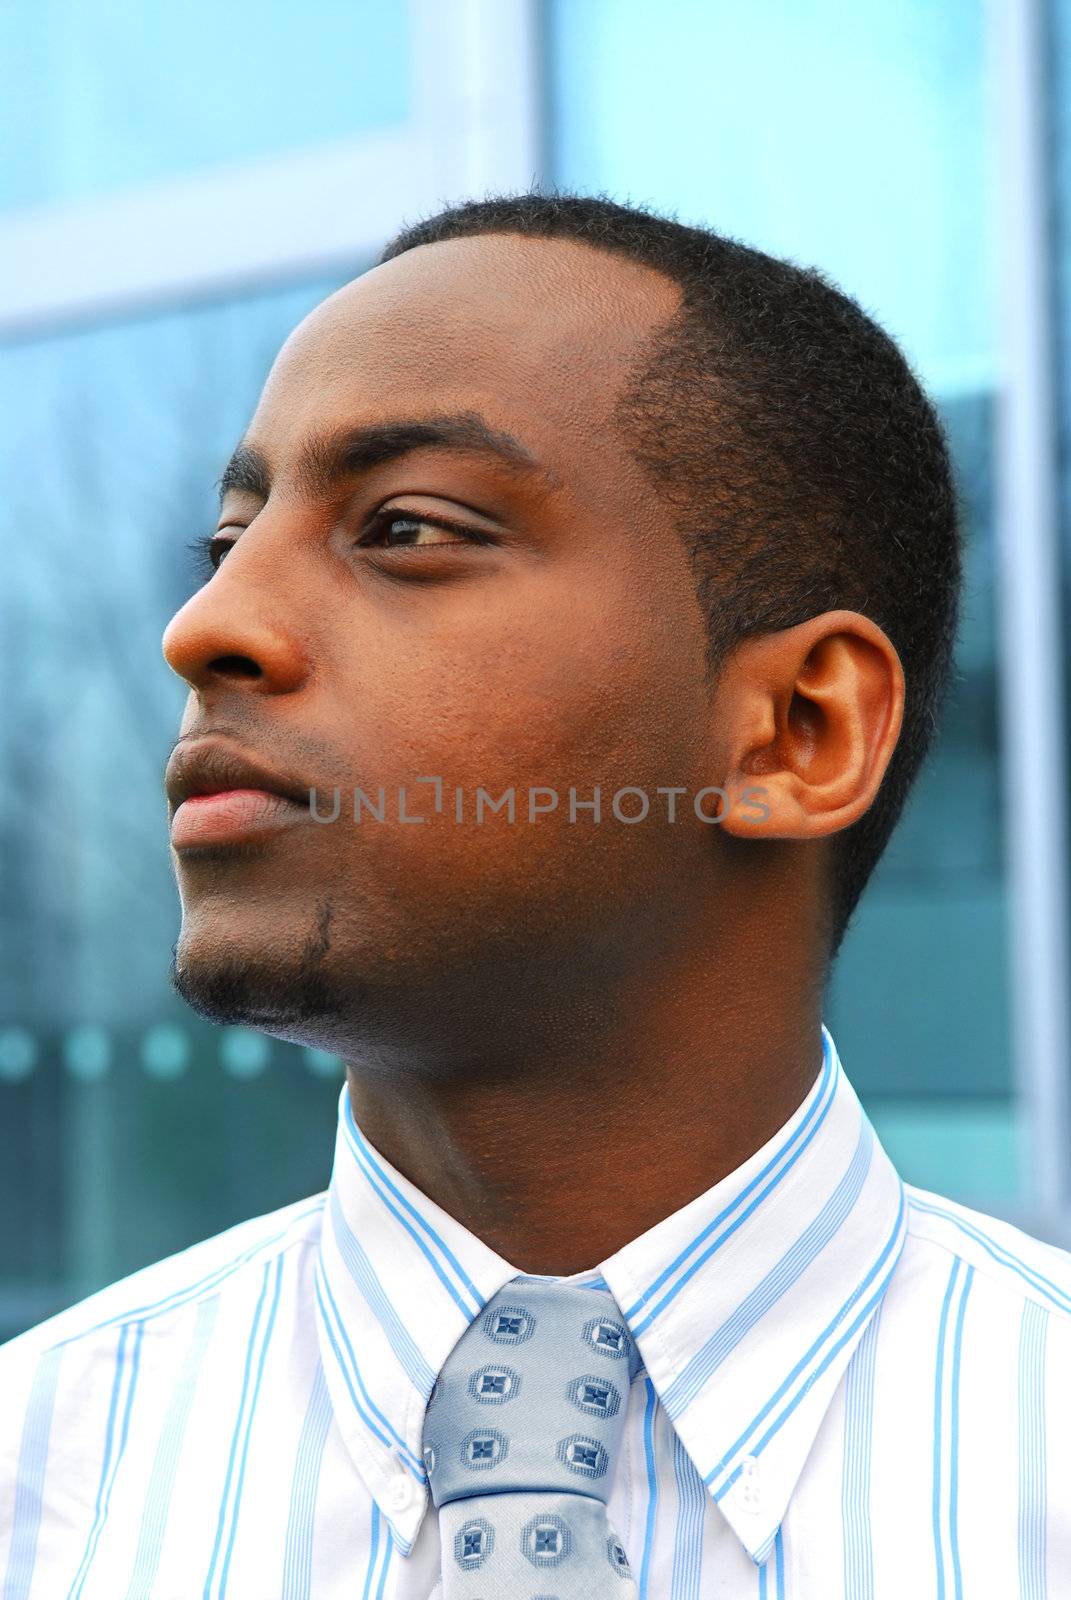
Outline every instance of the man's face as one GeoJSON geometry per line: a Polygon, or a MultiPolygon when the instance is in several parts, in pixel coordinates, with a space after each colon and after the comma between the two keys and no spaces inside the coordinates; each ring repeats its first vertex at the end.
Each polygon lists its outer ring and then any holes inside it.
{"type": "Polygon", "coordinates": [[[612,986],[686,925],[709,868],[712,835],[682,798],[673,826],[660,799],[643,822],[621,823],[610,810],[618,789],[713,784],[709,694],[704,677],[705,629],[687,557],[662,506],[610,426],[612,404],[647,335],[678,308],[679,289],[656,272],[574,243],[495,235],[419,247],[349,283],[313,311],[283,345],[242,442],[267,464],[265,484],[226,489],[218,527],[230,545],[215,574],[174,616],[164,636],[165,659],[190,685],[181,744],[224,747],[316,789],[319,814],[329,815],[340,790],[339,819],[324,824],[294,807],[280,824],[222,838],[179,829],[173,854],[184,916],[172,976],[180,993],[207,1015],[390,1065],[393,1052],[425,1047],[430,1062],[462,1061],[502,1024],[586,986],[612,986]],[[326,482],[327,452],[310,455],[310,442],[356,427],[474,412],[521,443],[539,465],[519,470],[485,453],[424,444],[392,459],[362,457],[326,482]],[[529,820],[529,789],[554,790],[558,807],[529,820]],[[476,813],[477,790],[496,801],[512,787],[517,809],[476,813]],[[356,788],[386,812],[352,814],[356,788]],[[568,801],[587,802],[601,787],[602,821],[568,801]],[[443,517],[489,542],[435,525],[443,517]]]}

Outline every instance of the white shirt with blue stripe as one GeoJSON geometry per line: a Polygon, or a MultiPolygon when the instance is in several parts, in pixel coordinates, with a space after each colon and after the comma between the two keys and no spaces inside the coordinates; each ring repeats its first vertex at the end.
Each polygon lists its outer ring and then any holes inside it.
{"type": "MultiPolygon", "coordinates": [[[[824,1028],[822,1066],[805,1100],[774,1137],[714,1187],[574,1281],[605,1281],[623,1310],[645,1364],[633,1384],[609,1509],[645,1598],[694,1600],[1071,1600],[1071,1255],[988,1216],[903,1182],[877,1139],[824,1028]]],[[[459,1336],[493,1294],[519,1272],[431,1202],[368,1145],[342,1086],[332,1175],[326,1192],[251,1220],[132,1274],[0,1347],[0,1598],[25,1600],[424,1600],[439,1593],[439,1534],[422,1467],[422,1419],[435,1376],[459,1336]]]]}

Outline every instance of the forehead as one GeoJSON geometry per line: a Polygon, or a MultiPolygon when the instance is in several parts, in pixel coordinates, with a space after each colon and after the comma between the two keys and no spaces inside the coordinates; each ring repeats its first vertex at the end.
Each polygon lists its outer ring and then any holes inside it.
{"type": "Polygon", "coordinates": [[[589,455],[612,443],[610,413],[619,388],[650,333],[680,306],[680,287],[658,271],[572,240],[523,239],[512,235],[486,235],[417,247],[353,280],[314,309],[286,340],[271,370],[246,436],[281,466],[311,432],[402,415],[478,409],[547,458],[568,466],[569,455],[589,455]]]}

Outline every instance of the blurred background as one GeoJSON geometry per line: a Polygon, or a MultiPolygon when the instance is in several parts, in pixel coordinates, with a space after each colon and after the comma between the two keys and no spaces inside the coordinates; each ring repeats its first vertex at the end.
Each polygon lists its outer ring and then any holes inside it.
{"type": "Polygon", "coordinates": [[[168,852],[162,777],[185,697],[159,652],[163,626],[196,586],[186,540],[214,526],[215,484],[283,339],[311,307],[367,267],[396,228],[457,199],[550,183],[645,203],[829,273],[896,337],[943,414],[967,511],[967,582],[955,685],[940,742],[844,945],[825,1014],[850,1077],[903,1177],[1071,1246],[1068,1086],[1067,580],[1071,561],[1071,234],[1071,0],[472,0],[326,0],[135,7],[123,0],[5,0],[0,7],[0,453],[3,471],[0,612],[0,1341],[147,1263],[242,1220],[327,1187],[342,1071],[337,1058],[201,1021],[171,992],[166,975],[180,915],[168,852]]]}

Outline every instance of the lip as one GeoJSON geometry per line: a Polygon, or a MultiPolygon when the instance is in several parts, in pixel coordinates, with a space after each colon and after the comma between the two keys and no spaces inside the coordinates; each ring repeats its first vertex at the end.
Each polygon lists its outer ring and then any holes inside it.
{"type": "Polygon", "coordinates": [[[291,799],[265,790],[245,788],[209,794],[190,795],[175,811],[171,825],[171,846],[177,850],[199,846],[233,843],[270,830],[288,826],[309,818],[309,810],[291,799]]]}
{"type": "Polygon", "coordinates": [[[225,740],[206,737],[177,746],[167,764],[164,786],[170,806],[171,842],[176,849],[189,845],[227,842],[308,818],[310,785],[289,773],[280,773],[248,755],[225,740]]]}
{"type": "Polygon", "coordinates": [[[266,791],[306,805],[311,784],[292,774],[279,772],[222,739],[213,739],[207,735],[192,742],[184,742],[173,751],[166,768],[164,786],[172,811],[192,796],[212,794],[230,790],[249,789],[266,791]]]}

